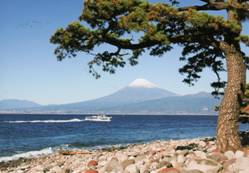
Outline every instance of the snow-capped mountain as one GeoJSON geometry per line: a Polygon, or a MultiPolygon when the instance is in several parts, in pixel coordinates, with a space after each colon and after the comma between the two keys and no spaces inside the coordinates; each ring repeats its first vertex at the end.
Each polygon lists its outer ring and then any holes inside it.
{"type": "Polygon", "coordinates": [[[129,84],[129,87],[136,88],[157,88],[159,87],[155,84],[145,79],[140,78],[135,80],[129,84]]]}
{"type": "Polygon", "coordinates": [[[67,104],[42,106],[28,109],[23,109],[23,111],[32,113],[37,112],[41,113],[43,112],[78,113],[97,113],[102,112],[116,114],[215,114],[214,108],[220,102],[208,93],[204,92],[189,95],[181,96],[174,93],[158,87],[159,86],[145,79],[136,79],[124,88],[117,91],[112,94],[93,100],[67,104]]]}
{"type": "Polygon", "coordinates": [[[176,96],[178,95],[174,93],[161,88],[157,87],[157,85],[152,83],[145,79],[136,79],[127,86],[117,91],[112,94],[102,97],[93,100],[61,105],[51,106],[49,106],[45,107],[51,110],[62,108],[60,109],[81,110],[85,110],[85,111],[97,109],[108,108],[115,106],[121,106],[126,104],[130,104],[162,98],[176,96]]]}
{"type": "Polygon", "coordinates": [[[112,102],[117,103],[134,103],[138,102],[151,100],[168,97],[177,96],[177,94],[164,89],[159,88],[157,85],[145,79],[137,79],[132,82],[126,87],[112,94],[95,100],[96,101],[112,102]]]}

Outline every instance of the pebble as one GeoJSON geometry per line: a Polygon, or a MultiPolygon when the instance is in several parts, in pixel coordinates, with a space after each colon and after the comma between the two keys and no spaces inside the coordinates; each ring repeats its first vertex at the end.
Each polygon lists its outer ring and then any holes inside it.
{"type": "Polygon", "coordinates": [[[94,170],[85,170],[84,173],[98,173],[98,171],[94,170]]]}
{"type": "Polygon", "coordinates": [[[98,162],[96,160],[92,160],[88,162],[87,167],[92,168],[90,167],[94,167],[98,165],[98,162]]]}
{"type": "Polygon", "coordinates": [[[150,143],[144,144],[130,145],[126,148],[121,149],[103,150],[95,150],[89,151],[85,150],[81,150],[73,153],[84,153],[82,154],[64,155],[59,152],[42,157],[32,159],[29,161],[21,162],[20,165],[14,164],[8,164],[5,167],[0,164],[0,173],[45,173],[43,172],[51,173],[249,173],[249,155],[247,155],[246,151],[228,151],[223,154],[215,150],[216,146],[214,141],[203,140],[199,139],[189,139],[191,140],[165,141],[155,141],[150,143]]]}
{"type": "Polygon", "coordinates": [[[135,164],[133,164],[128,166],[125,168],[125,169],[124,173],[139,173],[139,170],[135,164]]]}
{"type": "Polygon", "coordinates": [[[105,171],[108,172],[122,172],[123,171],[123,167],[121,165],[119,161],[116,157],[113,157],[108,163],[106,166],[105,171]]]}
{"type": "Polygon", "coordinates": [[[160,170],[159,169],[158,173],[180,173],[180,171],[178,169],[174,168],[164,168],[160,170]]]}

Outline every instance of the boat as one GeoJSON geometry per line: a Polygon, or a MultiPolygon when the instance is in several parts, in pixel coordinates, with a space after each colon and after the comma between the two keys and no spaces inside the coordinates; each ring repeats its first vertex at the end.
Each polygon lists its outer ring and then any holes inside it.
{"type": "Polygon", "coordinates": [[[85,121],[89,121],[104,122],[110,122],[112,117],[108,116],[107,116],[104,114],[97,114],[99,115],[89,116],[85,117],[85,121]]]}

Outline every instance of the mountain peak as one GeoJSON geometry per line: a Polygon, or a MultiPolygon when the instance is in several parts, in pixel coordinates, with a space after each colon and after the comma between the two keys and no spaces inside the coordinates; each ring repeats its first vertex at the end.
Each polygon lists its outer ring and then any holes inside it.
{"type": "Polygon", "coordinates": [[[151,82],[145,79],[139,78],[141,79],[137,79],[130,83],[129,86],[129,87],[138,88],[157,88],[158,86],[151,82]]]}

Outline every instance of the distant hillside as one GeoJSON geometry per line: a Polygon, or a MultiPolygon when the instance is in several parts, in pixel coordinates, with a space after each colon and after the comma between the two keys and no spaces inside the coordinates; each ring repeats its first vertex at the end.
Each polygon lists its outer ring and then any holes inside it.
{"type": "Polygon", "coordinates": [[[7,99],[5,100],[1,100],[0,103],[0,109],[13,109],[28,108],[40,107],[41,105],[31,101],[23,100],[11,99],[7,99]]]}
{"type": "Polygon", "coordinates": [[[73,111],[80,112],[89,112],[111,108],[115,106],[119,106],[129,104],[137,103],[145,101],[151,100],[168,97],[177,96],[175,93],[159,88],[154,84],[146,80],[138,79],[134,81],[130,84],[130,85],[112,94],[96,99],[88,101],[79,102],[67,104],[55,105],[50,105],[38,108],[35,110],[44,111],[42,110],[51,111],[64,111],[69,112],[73,111]]]}
{"type": "Polygon", "coordinates": [[[101,112],[109,114],[156,114],[154,115],[161,114],[181,115],[198,114],[208,114],[213,115],[217,113],[214,110],[215,106],[219,105],[219,100],[216,99],[208,93],[198,93],[196,94],[181,96],[166,97],[158,99],[144,101],[138,102],[118,104],[108,104],[103,101],[102,104],[96,100],[80,103],[75,103],[62,105],[52,106],[43,106],[30,108],[18,109],[17,111],[21,111],[32,113],[91,113],[95,114],[101,112]]]}
{"type": "Polygon", "coordinates": [[[131,114],[135,112],[137,114],[217,114],[214,110],[215,106],[219,105],[220,100],[216,99],[208,93],[202,93],[199,93],[191,95],[182,96],[170,97],[159,99],[142,102],[133,104],[129,104],[120,106],[113,107],[110,109],[106,109],[102,111],[104,112],[117,113],[126,113],[131,114]]]}
{"type": "Polygon", "coordinates": [[[156,85],[144,79],[137,79],[130,84],[126,87],[112,94],[93,100],[74,103],[67,104],[55,105],[42,106],[33,102],[28,101],[14,100],[9,100],[0,104],[0,110],[12,109],[11,111],[15,112],[36,113],[94,113],[92,114],[103,112],[103,113],[122,114],[217,114],[214,110],[215,106],[219,105],[219,100],[216,99],[208,93],[202,92],[195,94],[180,96],[172,92],[160,88],[156,85]]]}

